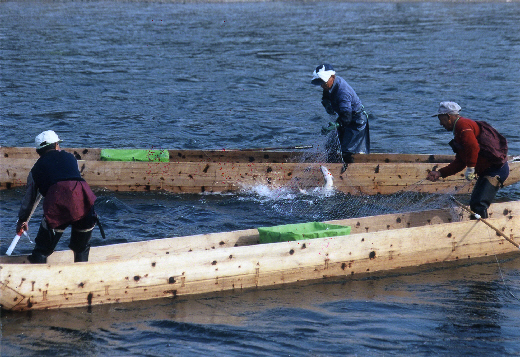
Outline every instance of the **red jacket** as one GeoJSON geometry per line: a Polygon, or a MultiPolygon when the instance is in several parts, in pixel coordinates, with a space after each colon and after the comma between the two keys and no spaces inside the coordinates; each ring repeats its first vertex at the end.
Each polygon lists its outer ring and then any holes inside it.
{"type": "Polygon", "coordinates": [[[454,135],[454,141],[459,149],[453,162],[439,170],[443,178],[457,173],[467,167],[475,167],[475,171],[479,176],[492,166],[490,162],[480,154],[479,156],[480,148],[478,140],[481,131],[478,124],[470,119],[461,117],[455,124],[454,135]]]}

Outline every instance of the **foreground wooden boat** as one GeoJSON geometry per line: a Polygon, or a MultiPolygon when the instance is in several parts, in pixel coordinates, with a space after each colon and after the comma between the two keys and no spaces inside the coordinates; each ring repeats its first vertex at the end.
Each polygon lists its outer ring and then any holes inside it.
{"type": "MultiPolygon", "coordinates": [[[[260,185],[264,185],[274,189],[282,187],[298,189],[304,189],[323,185],[324,181],[319,162],[312,162],[312,157],[296,151],[236,150],[169,150],[169,162],[105,161],[100,160],[101,149],[81,148],[63,149],[77,156],[79,166],[83,176],[92,187],[104,188],[116,191],[150,191],[161,190],[176,193],[225,192],[238,191],[260,185]]],[[[450,155],[374,154],[355,156],[355,163],[349,165],[344,172],[342,163],[329,163],[325,164],[334,177],[334,186],[336,190],[350,194],[390,194],[405,190],[430,193],[441,192],[464,193],[471,192],[472,186],[464,178],[462,173],[436,182],[424,180],[428,171],[444,166],[454,158],[450,155]]],[[[0,151],[0,189],[9,189],[25,185],[27,176],[32,166],[38,157],[33,148],[12,148],[2,147],[0,151]]],[[[520,162],[511,161],[511,174],[505,184],[509,185],[520,181],[520,162]]]]}
{"type": "MultiPolygon", "coordinates": [[[[465,211],[453,209],[394,214],[334,221],[329,223],[352,226],[351,235],[258,245],[259,234],[256,229],[173,238],[104,246],[92,248],[90,261],[86,263],[73,263],[72,251],[55,252],[49,257],[48,264],[28,265],[25,256],[0,256],[0,303],[3,309],[19,311],[34,309],[50,309],[125,302],[229,290],[236,290],[333,277],[349,277],[424,265],[477,258],[519,251],[515,246],[498,235],[482,222],[470,221],[465,211]]],[[[495,204],[491,205],[489,223],[518,243],[520,228],[520,201],[495,204]]]]}

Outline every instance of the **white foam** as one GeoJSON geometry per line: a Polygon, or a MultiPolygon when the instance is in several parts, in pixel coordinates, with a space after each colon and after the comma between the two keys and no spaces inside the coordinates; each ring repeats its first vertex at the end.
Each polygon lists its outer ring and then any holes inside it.
{"type": "Polygon", "coordinates": [[[249,187],[243,187],[242,192],[254,194],[258,196],[262,199],[275,200],[289,200],[294,199],[300,195],[305,195],[317,197],[329,197],[335,194],[333,183],[333,177],[329,170],[324,166],[320,166],[321,171],[325,182],[324,186],[307,189],[303,189],[297,186],[295,187],[272,187],[265,185],[257,185],[249,187]]]}

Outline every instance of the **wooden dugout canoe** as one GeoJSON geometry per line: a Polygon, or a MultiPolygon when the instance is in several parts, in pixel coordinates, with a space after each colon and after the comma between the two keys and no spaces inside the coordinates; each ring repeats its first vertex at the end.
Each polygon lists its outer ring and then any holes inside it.
{"type": "MultiPolygon", "coordinates": [[[[91,186],[117,191],[150,191],[161,190],[177,193],[226,192],[238,191],[260,185],[266,186],[274,189],[282,187],[300,189],[321,186],[324,182],[319,163],[310,161],[313,157],[297,151],[232,150],[169,150],[169,162],[144,162],[100,161],[101,149],[83,148],[64,148],[76,156],[82,175],[91,186]]],[[[343,163],[330,163],[324,164],[333,175],[335,190],[351,194],[390,194],[405,190],[429,193],[443,192],[460,193],[469,193],[473,187],[464,178],[462,173],[433,183],[424,179],[429,171],[445,166],[454,158],[450,155],[371,154],[355,156],[355,163],[351,165],[342,173],[343,163]]],[[[0,147],[0,189],[9,189],[25,185],[27,176],[32,166],[38,157],[33,148],[0,147]]],[[[520,181],[520,162],[511,161],[511,174],[505,184],[509,185],[520,181]]]]}
{"type": "MultiPolygon", "coordinates": [[[[516,247],[497,234],[482,222],[470,221],[465,212],[455,209],[417,212],[348,219],[329,222],[353,227],[351,235],[258,245],[259,234],[256,229],[198,235],[95,247],[91,248],[90,261],[85,263],[73,263],[72,251],[61,251],[53,253],[46,264],[28,264],[24,256],[0,256],[0,302],[3,309],[17,311],[88,306],[102,304],[127,302],[229,290],[239,290],[333,277],[355,277],[402,268],[454,261],[462,261],[518,251],[516,247]]],[[[520,228],[520,201],[492,204],[488,222],[518,243],[520,228]]]]}

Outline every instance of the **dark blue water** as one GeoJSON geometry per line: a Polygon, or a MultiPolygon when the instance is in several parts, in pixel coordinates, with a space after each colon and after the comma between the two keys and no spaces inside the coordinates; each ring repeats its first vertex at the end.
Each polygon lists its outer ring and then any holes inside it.
{"type": "MultiPolygon", "coordinates": [[[[320,143],[320,127],[330,120],[320,104],[320,91],[309,84],[313,68],[326,60],[356,89],[371,115],[372,148],[376,152],[429,153],[448,154],[450,137],[432,116],[441,100],[456,100],[463,108],[463,116],[488,121],[508,137],[511,155],[520,155],[520,135],[517,122],[520,112],[520,2],[475,3],[400,3],[297,2],[186,4],[146,2],[7,2],[0,4],[0,146],[31,146],[36,135],[46,129],[56,130],[67,146],[205,149],[214,148],[245,148],[299,145],[320,143]]],[[[329,282],[206,296],[77,309],[2,315],[1,356],[247,356],[520,355],[520,261],[514,256],[489,263],[416,270],[346,282],[329,282]]],[[[97,245],[248,228],[321,218],[329,219],[348,214],[336,209],[343,197],[282,197],[260,190],[230,195],[119,194],[99,190],[97,206],[106,226],[108,239],[104,242],[96,231],[92,242],[97,245]]],[[[6,247],[14,235],[14,225],[23,190],[0,192],[1,246],[6,247]]],[[[499,200],[520,200],[517,184],[500,191],[499,200]]],[[[17,247],[17,254],[29,253],[32,246],[24,237],[17,247]]],[[[41,213],[37,210],[29,231],[35,234],[41,213]]],[[[58,247],[66,250],[67,238],[58,247]]]]}

